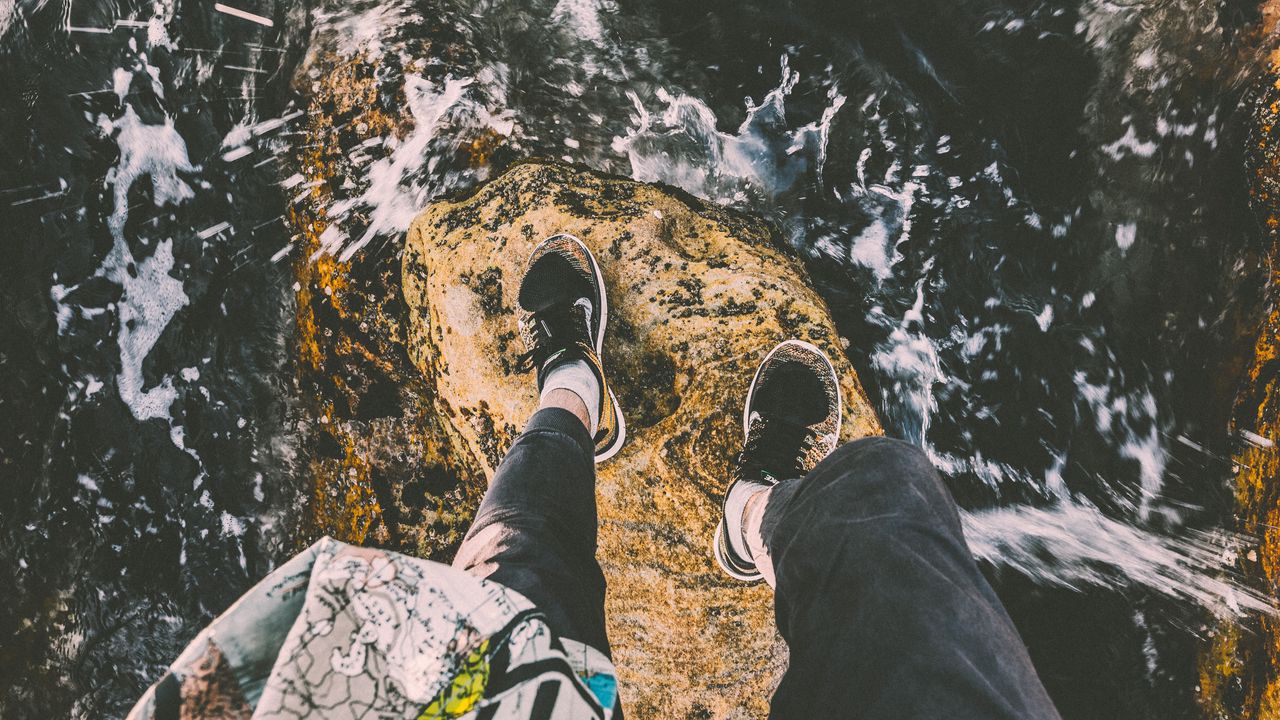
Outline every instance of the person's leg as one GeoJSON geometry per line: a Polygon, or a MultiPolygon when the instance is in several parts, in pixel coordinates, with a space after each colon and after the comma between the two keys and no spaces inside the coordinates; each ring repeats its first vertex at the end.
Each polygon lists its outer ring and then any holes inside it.
{"type": "Polygon", "coordinates": [[[617,453],[625,438],[625,424],[606,380],[600,357],[607,320],[607,301],[598,266],[585,244],[570,235],[557,235],[535,248],[520,287],[518,320],[526,353],[520,357],[523,368],[536,371],[540,404],[494,474],[475,519],[456,556],[454,565],[518,591],[535,604],[557,636],[581,642],[609,655],[604,616],[605,580],[595,557],[597,542],[595,464],[617,453]]]}
{"type": "Polygon", "coordinates": [[[573,394],[559,390],[553,398],[545,399],[499,467],[453,564],[519,592],[535,604],[547,617],[548,625],[560,636],[576,640],[609,654],[604,615],[605,581],[595,556],[597,531],[595,487],[594,444],[587,429],[585,404],[573,394]]]}
{"type": "Polygon", "coordinates": [[[995,593],[981,574],[965,542],[955,504],[929,460],[918,448],[900,441],[872,437],[842,446],[802,479],[783,481],[747,501],[743,529],[752,558],[776,590],[776,622],[790,649],[790,664],[773,699],[771,718],[847,717],[870,718],[1059,718],[1032,665],[1024,645],[995,593]]]}

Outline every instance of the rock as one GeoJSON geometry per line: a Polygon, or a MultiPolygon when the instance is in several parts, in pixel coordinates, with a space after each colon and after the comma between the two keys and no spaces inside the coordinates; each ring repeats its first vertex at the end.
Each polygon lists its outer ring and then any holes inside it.
{"type": "MultiPolygon", "coordinates": [[[[381,547],[441,561],[451,560],[486,487],[481,469],[452,454],[423,378],[406,356],[399,242],[377,243],[355,259],[344,262],[322,251],[322,235],[335,226],[328,210],[334,203],[350,202],[358,190],[345,181],[361,174],[351,150],[373,139],[403,135],[412,126],[402,88],[405,72],[422,71],[423,60],[402,68],[339,55],[326,41],[319,44],[306,72],[309,103],[302,136],[293,153],[285,157],[285,176],[297,172],[308,189],[294,201],[287,216],[298,246],[293,254],[296,326],[290,347],[295,354],[291,412],[296,416],[297,449],[290,459],[299,488],[288,488],[306,499],[282,524],[295,553],[325,534],[358,545],[381,547]]],[[[447,52],[426,39],[412,44],[415,57],[432,57],[447,52]]],[[[444,35],[446,31],[430,24],[422,31],[429,36],[444,35]]]]}
{"type": "MultiPolygon", "coordinates": [[[[1276,371],[1280,352],[1280,200],[1280,55],[1273,53],[1251,81],[1253,86],[1246,125],[1245,160],[1251,209],[1264,235],[1239,264],[1238,283],[1245,289],[1238,303],[1240,335],[1251,342],[1251,354],[1240,367],[1231,367],[1223,382],[1237,384],[1229,427],[1236,442],[1233,454],[1236,529],[1247,540],[1231,559],[1229,568],[1256,586],[1274,591],[1280,581],[1280,449],[1280,374],[1276,371]],[[1266,287],[1256,293],[1250,275],[1263,273],[1266,287]]],[[[1206,717],[1239,718],[1280,717],[1280,624],[1275,617],[1253,616],[1221,621],[1200,650],[1198,696],[1206,717]]],[[[1272,1],[1261,5],[1263,21],[1255,31],[1259,37],[1271,38],[1278,25],[1280,3],[1272,1]]]]}
{"type": "Polygon", "coordinates": [[[467,197],[434,203],[412,224],[402,262],[409,356],[423,374],[451,445],[447,452],[490,476],[537,403],[534,378],[512,369],[519,347],[514,309],[525,260],[537,242],[560,231],[581,237],[601,260],[612,313],[603,358],[627,418],[629,439],[619,455],[599,468],[600,559],[609,583],[609,628],[629,715],[640,718],[765,716],[772,688],[785,665],[785,649],[773,625],[771,592],[765,585],[747,586],[731,581],[717,569],[709,549],[722,491],[741,440],[741,410],[750,377],[763,354],[782,338],[799,337],[823,347],[840,370],[846,406],[843,440],[881,433],[880,425],[845,354],[825,304],[810,286],[805,272],[764,222],[703,203],[677,191],[555,164],[520,164],[467,197]]]}

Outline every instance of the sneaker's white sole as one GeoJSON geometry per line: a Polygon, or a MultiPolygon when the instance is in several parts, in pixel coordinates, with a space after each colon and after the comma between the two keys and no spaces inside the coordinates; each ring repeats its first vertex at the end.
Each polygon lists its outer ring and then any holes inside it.
{"type": "MultiPolygon", "coordinates": [[[[839,376],[826,353],[811,343],[796,339],[789,339],[780,343],[770,350],[759,364],[750,384],[743,411],[743,437],[745,443],[749,430],[750,410],[760,373],[774,355],[781,349],[787,346],[797,347],[813,352],[824,361],[836,381],[837,407],[838,411],[834,433],[838,439],[842,422],[843,408],[843,399],[839,384],[839,376]]],[[[723,534],[725,521],[717,523],[713,541],[713,557],[724,572],[734,578],[746,582],[755,582],[764,578],[761,573],[744,574],[732,568],[723,560],[725,551],[723,534]]]]}
{"type": "MultiPolygon", "coordinates": [[[[608,308],[607,291],[599,264],[594,255],[581,239],[568,233],[560,233],[547,238],[537,245],[531,255],[550,242],[559,238],[565,238],[577,244],[591,260],[592,269],[600,295],[600,321],[595,340],[596,345],[595,349],[603,373],[605,369],[602,352],[604,335],[608,319],[608,308]]],[[[618,429],[618,440],[603,453],[595,456],[595,463],[598,464],[611,458],[618,453],[626,442],[626,428],[620,405],[613,391],[609,389],[618,429]]]]}
{"type": "Polygon", "coordinates": [[[615,412],[615,416],[618,428],[618,440],[603,453],[595,456],[595,463],[599,464],[611,458],[619,452],[625,444],[627,437],[625,420],[616,397],[611,388],[609,391],[615,412]]]}
{"type": "Polygon", "coordinates": [[[763,579],[763,574],[759,572],[748,574],[741,573],[730,567],[723,559],[725,552],[723,534],[724,522],[717,523],[713,541],[713,556],[721,569],[732,578],[745,582],[753,583],[763,579]]]}

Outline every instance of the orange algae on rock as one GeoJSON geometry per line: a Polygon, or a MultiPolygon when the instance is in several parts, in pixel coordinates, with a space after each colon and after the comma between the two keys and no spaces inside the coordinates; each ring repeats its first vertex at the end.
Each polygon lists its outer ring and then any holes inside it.
{"type": "MultiPolygon", "coordinates": [[[[1237,554],[1236,569],[1274,597],[1280,596],[1280,449],[1276,444],[1280,437],[1280,304],[1280,145],[1276,130],[1280,119],[1280,80],[1265,80],[1254,100],[1246,158],[1251,205],[1268,242],[1257,259],[1267,270],[1267,281],[1252,355],[1237,392],[1230,431],[1242,440],[1234,458],[1237,529],[1257,543],[1237,554]]],[[[1280,618],[1270,615],[1219,624],[1199,658],[1199,696],[1206,718],[1268,719],[1280,717],[1280,618]]],[[[1268,2],[1263,6],[1263,36],[1270,36],[1280,15],[1280,3],[1268,2]]],[[[1280,49],[1268,54],[1267,75],[1280,78],[1280,49]]]]}

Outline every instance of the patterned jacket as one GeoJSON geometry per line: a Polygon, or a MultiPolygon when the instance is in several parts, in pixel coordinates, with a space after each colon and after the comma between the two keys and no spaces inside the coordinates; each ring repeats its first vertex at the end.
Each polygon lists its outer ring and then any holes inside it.
{"type": "Polygon", "coordinates": [[[618,692],[614,667],[603,654],[580,643],[554,636],[532,603],[514,591],[444,565],[391,552],[358,548],[326,537],[270,574],[201,632],[133,708],[127,720],[290,718],[306,717],[351,718],[611,720],[618,692]]]}

